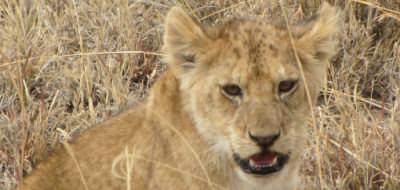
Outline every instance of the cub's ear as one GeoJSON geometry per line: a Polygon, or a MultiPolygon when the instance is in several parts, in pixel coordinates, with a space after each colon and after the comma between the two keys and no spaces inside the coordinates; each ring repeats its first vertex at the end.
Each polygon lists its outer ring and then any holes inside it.
{"type": "Polygon", "coordinates": [[[195,66],[196,58],[198,54],[205,51],[207,46],[210,42],[209,38],[200,25],[195,21],[179,7],[172,7],[169,12],[166,19],[165,28],[164,41],[164,45],[163,49],[166,54],[166,61],[176,70],[180,71],[189,69],[195,66]]]}
{"type": "Polygon", "coordinates": [[[306,24],[304,26],[302,30],[302,34],[298,37],[297,44],[298,49],[314,59],[324,62],[330,59],[334,55],[336,54],[336,49],[338,40],[339,32],[341,32],[341,28],[342,16],[341,10],[332,6],[328,3],[324,2],[318,14],[318,15],[306,24]]]}

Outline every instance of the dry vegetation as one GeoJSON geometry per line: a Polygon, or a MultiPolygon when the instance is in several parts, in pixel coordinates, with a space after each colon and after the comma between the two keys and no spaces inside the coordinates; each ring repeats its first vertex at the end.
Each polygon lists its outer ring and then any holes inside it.
{"type": "MultiPolygon", "coordinates": [[[[0,5],[0,190],[13,190],[24,175],[30,172],[38,162],[48,154],[61,137],[78,134],[84,129],[124,109],[130,104],[145,97],[146,91],[159,73],[166,67],[160,60],[160,49],[163,31],[163,19],[170,6],[179,4],[192,13],[195,18],[204,23],[217,23],[237,15],[282,15],[278,2],[259,0],[160,0],[154,1],[142,0],[52,0],[41,1],[25,0],[1,0],[0,5]]],[[[344,8],[345,20],[339,54],[332,61],[325,87],[321,93],[319,106],[315,110],[316,126],[310,122],[310,147],[305,151],[303,173],[307,189],[400,189],[400,139],[400,109],[400,2],[396,0],[369,1],[353,0],[333,0],[329,2],[344,8]]],[[[320,0],[288,0],[282,3],[291,20],[296,20],[314,13],[321,4],[320,0]]]]}

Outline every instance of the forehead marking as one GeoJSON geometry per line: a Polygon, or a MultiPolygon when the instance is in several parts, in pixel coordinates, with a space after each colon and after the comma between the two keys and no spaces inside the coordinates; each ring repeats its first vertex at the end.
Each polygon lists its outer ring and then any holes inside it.
{"type": "Polygon", "coordinates": [[[253,23],[240,23],[228,26],[236,32],[229,32],[225,31],[226,35],[231,42],[233,47],[232,46],[231,52],[233,56],[232,58],[237,59],[235,62],[239,61],[242,69],[238,77],[240,81],[247,77],[253,78],[257,78],[263,75],[270,75],[268,74],[277,75],[278,78],[286,76],[288,71],[284,65],[272,65],[268,62],[275,62],[270,58],[278,58],[276,56],[281,48],[279,48],[280,44],[276,44],[276,38],[282,38],[283,33],[272,29],[275,28],[274,27],[264,23],[258,26],[253,23]]]}

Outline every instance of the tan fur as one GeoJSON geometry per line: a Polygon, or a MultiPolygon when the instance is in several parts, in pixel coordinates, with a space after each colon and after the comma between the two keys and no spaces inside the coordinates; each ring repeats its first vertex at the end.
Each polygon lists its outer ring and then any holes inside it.
{"type": "MultiPolygon", "coordinates": [[[[198,24],[179,8],[171,8],[166,20],[164,43],[164,50],[170,67],[152,88],[150,95],[145,104],[137,106],[91,129],[69,145],[72,151],[68,152],[63,148],[59,148],[30,175],[23,181],[22,190],[64,190],[99,189],[110,190],[133,189],[137,190],[150,189],[177,190],[189,189],[193,190],[208,189],[254,190],[269,189],[296,189],[298,182],[298,172],[306,138],[306,121],[310,113],[305,90],[286,27],[276,26],[261,19],[231,21],[221,26],[205,27],[198,24]],[[290,155],[289,161],[281,171],[265,176],[254,176],[243,172],[233,160],[232,156],[234,152],[245,158],[261,150],[248,136],[249,131],[258,136],[264,136],[281,131],[281,136],[270,149],[290,155]],[[277,95],[278,82],[288,79],[299,79],[298,87],[292,94],[277,95]],[[230,98],[223,94],[221,87],[226,84],[238,84],[243,90],[243,97],[230,98]]],[[[315,102],[329,60],[335,53],[335,37],[339,29],[339,17],[336,9],[325,3],[319,16],[308,23],[291,27],[294,39],[312,98],[315,102]]]]}

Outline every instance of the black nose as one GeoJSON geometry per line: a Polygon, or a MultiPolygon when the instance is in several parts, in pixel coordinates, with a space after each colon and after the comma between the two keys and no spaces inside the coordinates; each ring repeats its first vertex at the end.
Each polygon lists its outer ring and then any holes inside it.
{"type": "Polygon", "coordinates": [[[280,132],[278,133],[266,136],[253,136],[249,131],[249,135],[250,139],[251,139],[260,146],[265,147],[271,146],[279,137],[280,136],[280,132]]]}

